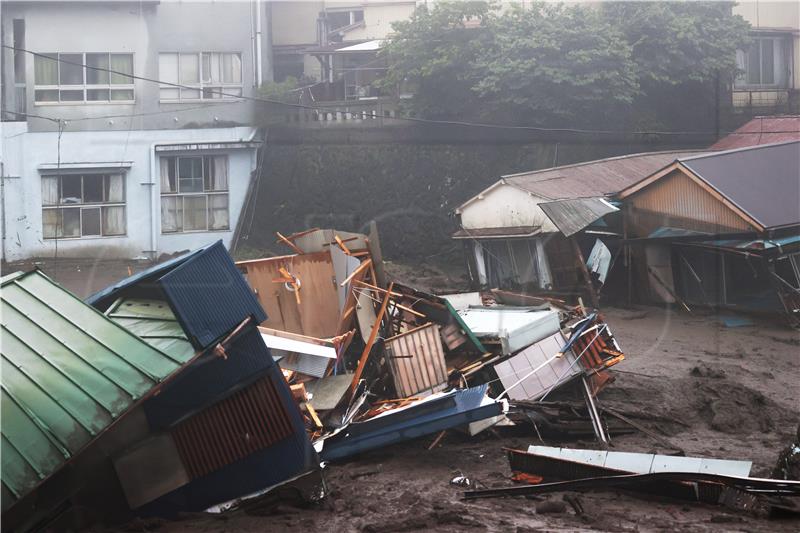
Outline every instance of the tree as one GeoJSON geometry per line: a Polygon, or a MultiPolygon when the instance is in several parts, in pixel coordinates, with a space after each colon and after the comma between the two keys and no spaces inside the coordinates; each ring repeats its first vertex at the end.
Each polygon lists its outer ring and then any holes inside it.
{"type": "Polygon", "coordinates": [[[623,124],[658,125],[675,123],[674,117],[698,117],[697,108],[712,109],[716,80],[731,81],[736,73],[735,51],[747,45],[748,23],[731,13],[731,3],[716,2],[620,2],[570,6],[541,2],[499,10],[495,4],[484,2],[438,2],[431,8],[420,6],[410,20],[394,24],[395,33],[382,52],[389,66],[383,82],[386,88],[405,82],[416,86],[411,110],[426,118],[479,119],[501,123],[521,123],[554,126],[574,125],[610,127],[623,124]],[[696,94],[687,106],[686,95],[696,94]],[[679,106],[684,115],[674,112],[679,106]]]}
{"type": "Polygon", "coordinates": [[[481,99],[492,116],[505,115],[507,120],[517,117],[531,123],[561,125],[592,118],[599,120],[606,118],[632,102],[638,90],[634,64],[631,58],[631,48],[618,28],[609,23],[598,10],[581,6],[568,7],[558,4],[535,3],[529,8],[514,7],[487,22],[487,31],[494,36],[493,47],[483,49],[473,67],[479,74],[479,81],[471,88],[481,99]]]}

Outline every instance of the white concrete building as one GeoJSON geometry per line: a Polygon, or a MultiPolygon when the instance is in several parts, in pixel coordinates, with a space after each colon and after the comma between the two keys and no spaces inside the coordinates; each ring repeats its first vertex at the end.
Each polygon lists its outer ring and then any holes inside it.
{"type": "Polygon", "coordinates": [[[267,40],[261,40],[261,28],[266,26],[265,8],[255,0],[204,2],[99,0],[61,3],[25,0],[4,2],[0,8],[2,36],[2,124],[0,128],[2,259],[9,261],[39,257],[148,258],[193,248],[221,238],[229,246],[257,163],[258,133],[251,125],[257,103],[250,99],[270,69],[267,40]]]}

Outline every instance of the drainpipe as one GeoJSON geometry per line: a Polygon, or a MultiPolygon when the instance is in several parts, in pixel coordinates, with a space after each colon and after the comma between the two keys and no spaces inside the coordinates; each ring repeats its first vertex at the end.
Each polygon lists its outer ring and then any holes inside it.
{"type": "Polygon", "coordinates": [[[260,88],[263,82],[262,71],[262,28],[261,5],[261,0],[256,0],[256,77],[257,87],[260,88]]]}

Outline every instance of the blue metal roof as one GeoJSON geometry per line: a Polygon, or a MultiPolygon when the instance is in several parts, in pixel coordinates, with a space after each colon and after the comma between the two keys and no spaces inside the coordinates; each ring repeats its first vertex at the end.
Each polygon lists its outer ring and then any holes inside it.
{"type": "Polygon", "coordinates": [[[152,291],[156,289],[169,304],[176,318],[196,349],[205,349],[248,317],[253,317],[257,325],[266,320],[267,316],[253,292],[231,258],[221,241],[217,242],[134,275],[90,297],[87,302],[102,310],[109,308],[118,297],[138,297],[137,289],[150,292],[146,297],[152,297],[152,291]]]}
{"type": "Polygon", "coordinates": [[[373,449],[408,440],[457,426],[499,415],[502,411],[502,403],[493,401],[482,406],[489,386],[485,384],[472,388],[454,391],[435,400],[423,401],[414,406],[369,419],[365,421],[352,423],[340,433],[325,440],[323,449],[320,455],[323,460],[333,460],[340,459],[373,449]]]}

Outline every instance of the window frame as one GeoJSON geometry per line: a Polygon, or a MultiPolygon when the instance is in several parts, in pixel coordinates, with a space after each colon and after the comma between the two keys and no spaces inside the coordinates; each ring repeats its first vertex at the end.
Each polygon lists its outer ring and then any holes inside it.
{"type": "Polygon", "coordinates": [[[175,76],[180,87],[172,85],[159,85],[159,103],[190,103],[224,101],[228,102],[240,100],[244,95],[245,65],[243,59],[243,51],[214,51],[207,50],[186,52],[176,51],[164,51],[158,53],[159,80],[166,79],[161,70],[161,55],[175,55],[177,60],[175,76]],[[225,55],[231,55],[238,56],[240,67],[240,79],[238,83],[225,82],[221,80],[217,82],[204,82],[203,54],[219,54],[221,63],[225,55]],[[196,56],[198,64],[198,82],[184,82],[181,78],[181,57],[189,55],[196,56]],[[227,93],[238,90],[241,94],[237,96],[218,95],[218,97],[204,97],[204,89],[209,89],[227,93]],[[164,89],[178,91],[178,98],[163,97],[164,89]],[[192,90],[197,90],[200,97],[183,97],[182,92],[192,90]]]}
{"type": "Polygon", "coordinates": [[[158,157],[172,160],[169,164],[173,165],[176,191],[160,191],[161,205],[163,211],[164,199],[174,199],[176,215],[176,230],[165,230],[163,216],[160,222],[161,234],[167,235],[191,233],[226,232],[231,231],[230,216],[230,155],[222,153],[195,155],[191,154],[171,155],[162,155],[158,157]],[[180,192],[180,185],[181,181],[179,172],[181,159],[200,159],[201,174],[200,179],[203,185],[203,191],[192,191],[180,192]],[[224,156],[228,172],[227,189],[212,189],[206,188],[206,158],[211,159],[224,156]],[[185,211],[186,198],[197,198],[200,197],[205,198],[205,229],[185,229],[185,211]],[[227,222],[225,228],[211,228],[211,197],[226,197],[227,222]]]}
{"type": "Polygon", "coordinates": [[[127,186],[125,173],[93,172],[80,173],[48,174],[41,176],[43,188],[45,179],[58,179],[58,198],[56,204],[46,204],[43,195],[41,203],[42,219],[42,238],[47,241],[60,240],[69,240],[103,238],[118,238],[127,236],[127,208],[126,204],[127,186]],[[106,198],[109,190],[112,176],[119,176],[122,187],[121,195],[122,201],[112,201],[106,200],[85,202],[86,195],[84,178],[88,176],[102,178],[102,198],[106,198]],[[123,231],[119,233],[105,234],[104,208],[123,208],[123,231]],[[81,201],[77,203],[62,203],[63,179],[79,177],[81,184],[81,201]],[[100,234],[84,234],[84,211],[98,210],[100,218],[100,234]],[[79,235],[63,235],[63,217],[66,211],[78,211],[79,235]],[[62,222],[60,226],[62,235],[58,235],[59,226],[57,223],[55,235],[51,236],[45,235],[45,212],[54,211],[60,216],[62,222]]]}
{"type": "Polygon", "coordinates": [[[734,81],[734,90],[781,90],[790,88],[790,79],[792,75],[790,61],[789,38],[785,35],[769,34],[752,36],[752,42],[747,49],[737,51],[737,60],[744,68],[740,69],[740,73],[734,81]],[[772,45],[773,69],[773,83],[764,83],[764,56],[763,49],[765,41],[769,41],[772,45]],[[759,81],[754,83],[746,81],[749,71],[747,70],[749,54],[754,46],[758,46],[758,55],[759,81]],[[778,53],[783,60],[776,66],[776,57],[778,53]],[[779,73],[778,69],[789,69],[779,73]],[[786,79],[780,81],[782,77],[786,79]]]}
{"type": "MultiPolygon", "coordinates": [[[[111,55],[123,55],[130,56],[132,69],[131,76],[135,76],[135,54],[131,52],[55,52],[41,54],[49,57],[54,55],[57,66],[57,74],[58,84],[37,84],[34,74],[33,87],[34,106],[71,105],[126,105],[135,104],[136,100],[135,80],[132,78],[128,84],[121,84],[111,83],[111,73],[107,72],[109,79],[107,84],[88,84],[87,69],[87,55],[105,54],[108,58],[108,69],[111,70],[111,55]],[[61,84],[60,80],[62,63],[59,58],[64,55],[81,55],[82,84],[61,84]],[[108,99],[102,100],[91,100],[87,99],[89,90],[108,90],[108,99]],[[82,100],[61,100],[61,91],[81,91],[83,95],[82,100]],[[131,91],[133,97],[131,99],[119,100],[111,99],[111,90],[126,91],[131,91]],[[57,91],[59,100],[37,100],[38,91],[57,91]]],[[[36,61],[40,56],[35,56],[34,61],[34,70],[36,61]]]]}

